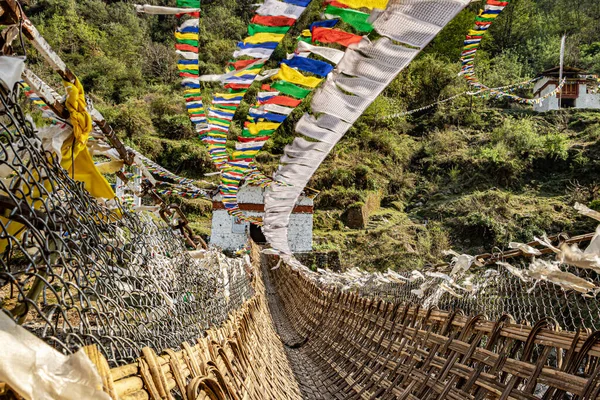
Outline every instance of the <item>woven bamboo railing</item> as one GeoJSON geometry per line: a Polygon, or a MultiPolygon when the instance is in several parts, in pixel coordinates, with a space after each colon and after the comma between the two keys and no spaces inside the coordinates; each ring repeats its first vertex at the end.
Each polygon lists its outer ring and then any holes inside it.
{"type": "Polygon", "coordinates": [[[434,309],[424,310],[416,306],[363,298],[357,295],[324,290],[305,278],[301,273],[282,268],[270,272],[270,277],[291,327],[299,339],[286,345],[295,348],[304,347],[310,358],[318,364],[321,371],[331,371],[323,385],[339,399],[372,399],[377,398],[424,399],[595,399],[600,398],[600,369],[598,365],[600,354],[600,333],[560,332],[552,320],[542,320],[532,326],[514,324],[508,314],[495,322],[489,321],[482,315],[466,316],[459,312],[447,312],[434,309]]]}

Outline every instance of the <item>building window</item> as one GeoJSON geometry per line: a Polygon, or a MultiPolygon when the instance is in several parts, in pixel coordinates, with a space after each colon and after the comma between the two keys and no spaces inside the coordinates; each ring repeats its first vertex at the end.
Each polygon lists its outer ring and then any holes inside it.
{"type": "Polygon", "coordinates": [[[569,83],[564,85],[562,89],[560,94],[558,95],[560,98],[575,99],[578,97],[579,89],[579,85],[576,83],[569,83]]]}

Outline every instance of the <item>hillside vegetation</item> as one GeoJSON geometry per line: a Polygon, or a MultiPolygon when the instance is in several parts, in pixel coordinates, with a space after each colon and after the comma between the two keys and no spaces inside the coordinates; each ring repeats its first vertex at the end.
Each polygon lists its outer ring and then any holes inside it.
{"type": "MultiPolygon", "coordinates": [[[[458,63],[464,37],[482,3],[476,3],[460,14],[375,102],[331,154],[308,186],[321,191],[316,200],[315,243],[316,250],[339,250],[343,265],[375,269],[409,269],[440,261],[444,249],[473,253],[504,246],[510,241],[529,241],[534,235],[564,231],[575,234],[593,230],[594,223],[576,216],[571,207],[576,200],[596,208],[600,206],[599,144],[600,112],[589,110],[534,114],[530,107],[499,100],[464,97],[411,116],[385,120],[386,115],[417,108],[468,90],[458,63]],[[347,227],[349,211],[367,204],[371,214],[365,230],[347,227]]],[[[43,35],[80,77],[88,93],[124,141],[178,174],[196,179],[213,170],[210,159],[188,122],[176,72],[172,33],[177,23],[173,17],[137,16],[130,2],[91,0],[30,0],[26,10],[43,35]]],[[[558,64],[561,35],[567,33],[566,64],[600,74],[600,3],[596,0],[513,0],[491,29],[478,53],[476,67],[481,80],[490,87],[520,82],[558,64]]],[[[243,38],[253,1],[223,0],[205,4],[201,27],[201,73],[219,73],[233,51],[234,41],[243,38]]],[[[275,169],[284,146],[293,139],[293,126],[307,106],[303,106],[280,128],[257,159],[267,174],[275,169]]],[[[207,234],[210,227],[210,205],[200,200],[172,199],[183,203],[199,232],[207,234]]],[[[316,0],[275,55],[280,58],[293,49],[293,39],[320,10],[316,0]]],[[[28,52],[35,71],[59,88],[59,82],[45,67],[33,49],[28,52]]],[[[151,4],[174,5],[174,1],[155,1],[151,4]]],[[[526,89],[520,95],[532,95],[526,89]]]]}

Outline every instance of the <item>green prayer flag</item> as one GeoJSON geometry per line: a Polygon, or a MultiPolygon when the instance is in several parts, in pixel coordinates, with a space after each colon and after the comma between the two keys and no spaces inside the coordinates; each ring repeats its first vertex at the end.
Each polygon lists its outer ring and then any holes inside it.
{"type": "Polygon", "coordinates": [[[282,80],[278,80],[271,84],[271,88],[280,92],[280,93],[294,97],[298,99],[302,99],[309,95],[312,91],[300,87],[292,83],[282,80]]]}
{"type": "Polygon", "coordinates": [[[197,40],[183,39],[177,39],[177,43],[182,44],[186,44],[194,47],[198,47],[198,42],[197,40]]]}
{"type": "Polygon", "coordinates": [[[266,130],[260,131],[258,135],[254,135],[250,133],[248,129],[243,129],[241,136],[243,137],[247,137],[251,138],[256,137],[268,136],[272,135],[275,131],[276,130],[266,130]]]}
{"type": "Polygon", "coordinates": [[[226,106],[219,104],[214,104],[213,107],[216,108],[230,110],[237,110],[238,107],[236,106],[226,106]]]}
{"type": "Polygon", "coordinates": [[[177,0],[177,7],[184,8],[188,7],[191,8],[200,8],[200,0],[177,0]]]}
{"type": "Polygon", "coordinates": [[[362,32],[370,32],[373,30],[373,26],[366,20],[371,16],[369,14],[354,10],[345,8],[341,8],[330,5],[325,9],[325,14],[328,15],[340,17],[344,22],[350,25],[356,29],[362,32]]]}
{"type": "Polygon", "coordinates": [[[267,33],[284,34],[288,32],[290,28],[289,26],[279,27],[266,26],[255,24],[250,24],[248,27],[248,36],[252,36],[258,33],[267,33]]]}

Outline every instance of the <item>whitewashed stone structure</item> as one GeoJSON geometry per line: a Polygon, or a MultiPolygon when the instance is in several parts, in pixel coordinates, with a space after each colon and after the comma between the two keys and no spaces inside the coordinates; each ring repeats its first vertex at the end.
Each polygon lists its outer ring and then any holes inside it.
{"type": "MultiPolygon", "coordinates": [[[[210,245],[218,247],[224,250],[234,251],[244,246],[247,242],[250,232],[250,224],[228,214],[221,201],[221,195],[213,197],[213,209],[210,245]]],[[[289,235],[289,243],[291,250],[295,253],[312,252],[313,210],[314,203],[312,198],[302,195],[296,205],[290,218],[289,235]]],[[[248,216],[264,216],[264,199],[263,195],[264,189],[252,186],[243,186],[238,193],[238,201],[240,209],[248,216]]]]}
{"type": "MultiPolygon", "coordinates": [[[[598,77],[577,68],[565,67],[562,76],[568,79],[560,94],[547,98],[538,104],[534,104],[534,111],[543,112],[567,108],[590,109],[600,109],[600,93],[598,93],[598,77]]],[[[559,66],[540,73],[541,79],[534,85],[534,97],[538,98],[542,97],[556,89],[559,83],[559,66]]]]}

